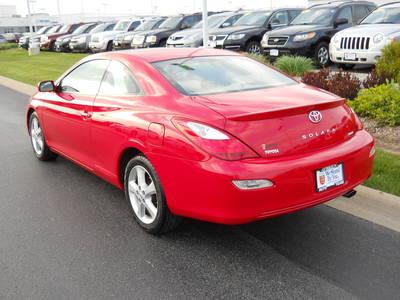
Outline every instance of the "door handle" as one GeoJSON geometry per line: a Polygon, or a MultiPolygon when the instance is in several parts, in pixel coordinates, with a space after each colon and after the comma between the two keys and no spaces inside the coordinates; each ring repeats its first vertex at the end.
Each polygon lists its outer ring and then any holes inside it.
{"type": "Polygon", "coordinates": [[[85,110],[81,112],[81,117],[86,120],[91,118],[92,116],[92,114],[86,110],[85,110]]]}

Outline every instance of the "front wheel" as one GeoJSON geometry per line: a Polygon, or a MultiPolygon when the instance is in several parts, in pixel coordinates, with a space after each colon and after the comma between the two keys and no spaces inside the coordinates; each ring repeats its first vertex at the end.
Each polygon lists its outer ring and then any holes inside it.
{"type": "Polygon", "coordinates": [[[53,160],[58,156],[50,150],[46,143],[42,128],[40,124],[39,119],[35,111],[30,115],[29,122],[29,131],[32,147],[35,155],[39,160],[44,161],[48,161],[53,160]]]}
{"type": "Polygon", "coordinates": [[[326,43],[324,42],[320,42],[316,48],[315,55],[315,59],[317,63],[317,65],[323,68],[328,66],[330,62],[329,53],[329,45],[326,43]]]}
{"type": "Polygon", "coordinates": [[[246,47],[245,51],[249,53],[254,54],[260,55],[261,53],[261,44],[257,41],[250,41],[246,46],[246,47]]]}
{"type": "Polygon", "coordinates": [[[153,234],[158,234],[173,230],[179,223],[179,218],[171,213],[167,205],[163,189],[159,178],[154,168],[149,160],[143,156],[138,156],[131,159],[126,166],[124,180],[125,196],[130,203],[137,223],[146,231],[153,234]]]}

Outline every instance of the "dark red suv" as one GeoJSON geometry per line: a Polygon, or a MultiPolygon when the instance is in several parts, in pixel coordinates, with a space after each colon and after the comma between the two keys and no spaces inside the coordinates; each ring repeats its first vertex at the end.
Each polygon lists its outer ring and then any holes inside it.
{"type": "Polygon", "coordinates": [[[68,34],[71,34],[73,31],[84,23],[80,22],[81,23],[66,24],[62,26],[60,30],[56,33],[48,35],[44,35],[41,37],[40,44],[40,49],[42,50],[53,51],[54,49],[54,45],[57,38],[68,34]]]}

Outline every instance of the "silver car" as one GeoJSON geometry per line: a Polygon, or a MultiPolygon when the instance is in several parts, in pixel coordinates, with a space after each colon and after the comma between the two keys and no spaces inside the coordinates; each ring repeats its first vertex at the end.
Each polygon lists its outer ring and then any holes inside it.
{"type": "Polygon", "coordinates": [[[83,34],[78,35],[72,38],[69,43],[69,47],[71,51],[76,52],[87,52],[89,49],[89,43],[93,34],[101,32],[105,32],[113,30],[114,27],[116,23],[114,22],[110,22],[108,23],[104,23],[100,24],[93,28],[90,32],[83,34]]]}
{"type": "MultiPolygon", "coordinates": [[[[199,47],[203,45],[202,29],[203,23],[202,21],[191,28],[185,30],[179,31],[171,35],[167,41],[167,47],[199,47]]],[[[244,10],[239,12],[231,12],[212,15],[208,17],[208,25],[209,29],[215,29],[228,27],[233,25],[239,18],[245,14],[244,10]]]]}

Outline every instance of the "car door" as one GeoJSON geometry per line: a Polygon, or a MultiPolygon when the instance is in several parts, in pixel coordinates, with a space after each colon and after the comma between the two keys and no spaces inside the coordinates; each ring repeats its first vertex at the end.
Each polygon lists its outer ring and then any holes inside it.
{"type": "Polygon", "coordinates": [[[60,80],[57,85],[57,92],[50,93],[45,101],[46,103],[41,115],[47,141],[51,147],[81,164],[87,167],[91,166],[90,145],[90,127],[92,108],[94,100],[100,86],[101,80],[110,61],[97,59],[82,63],[60,80]]]}
{"type": "Polygon", "coordinates": [[[94,103],[91,127],[91,147],[93,150],[92,155],[94,159],[94,169],[97,174],[107,180],[113,182],[116,180],[115,168],[119,153],[124,144],[127,143],[128,137],[133,136],[139,137],[147,133],[147,129],[148,125],[138,121],[136,114],[139,111],[144,112],[142,100],[144,94],[129,68],[124,64],[118,61],[112,61],[109,66],[104,76],[97,96],[94,103]],[[139,127],[143,124],[143,128],[139,127]]]}

